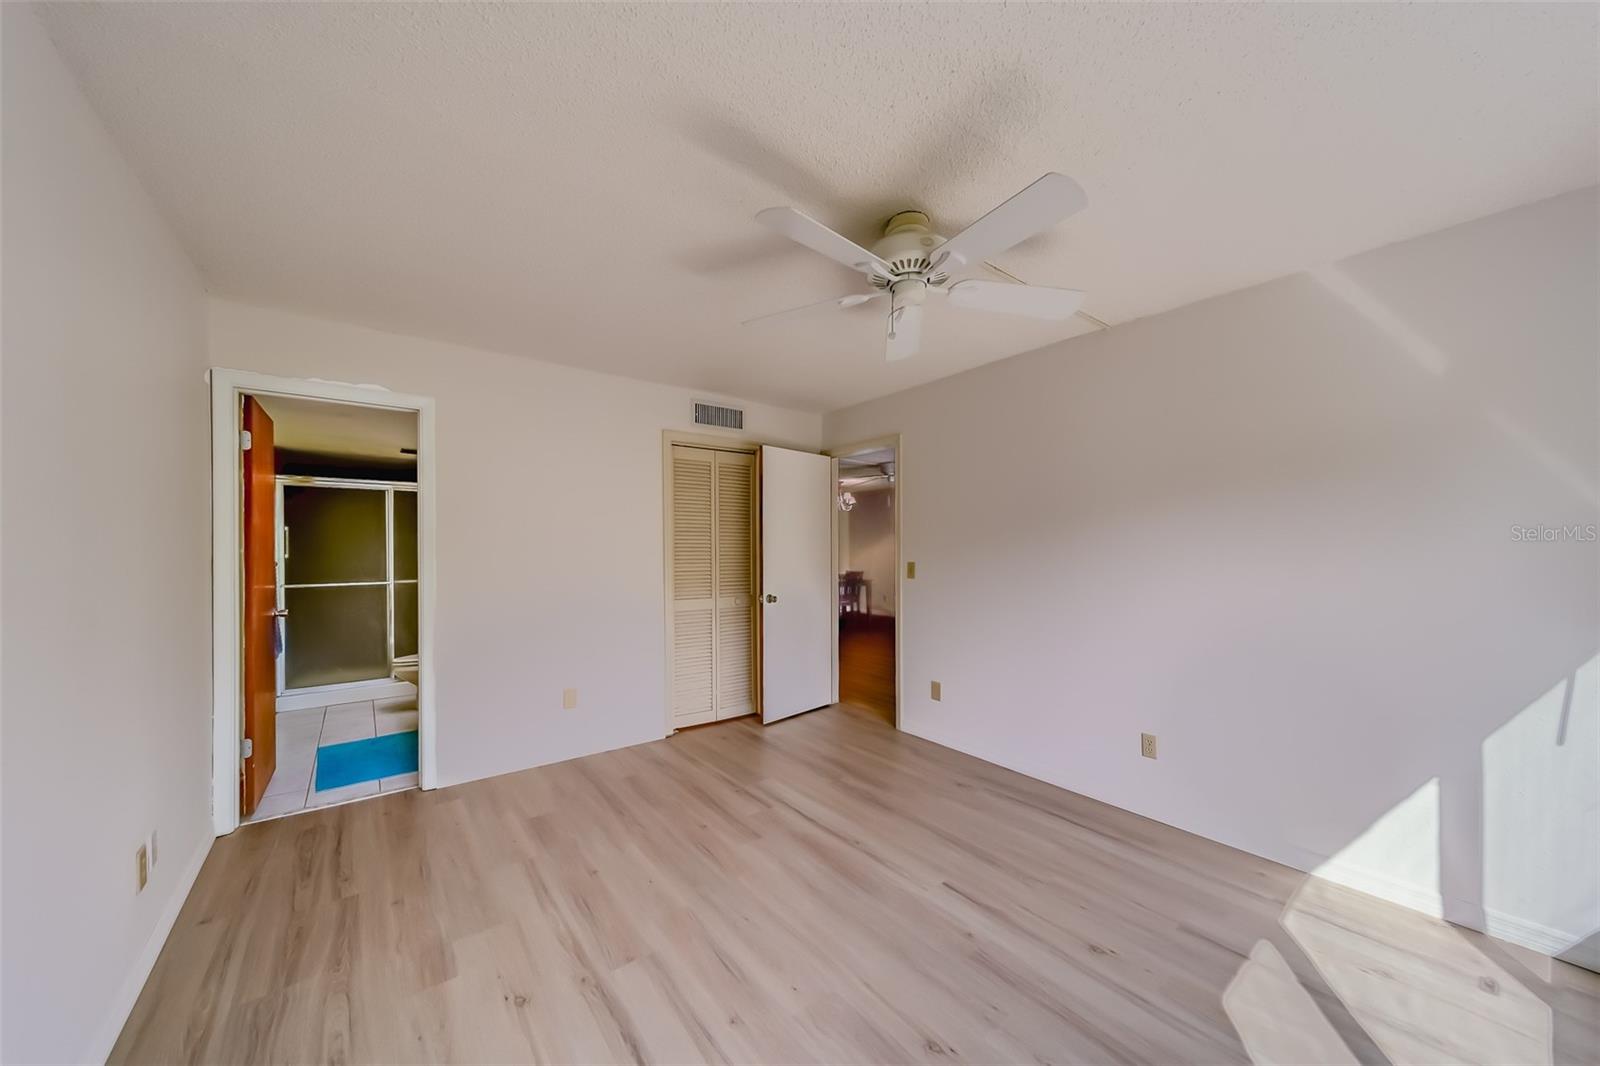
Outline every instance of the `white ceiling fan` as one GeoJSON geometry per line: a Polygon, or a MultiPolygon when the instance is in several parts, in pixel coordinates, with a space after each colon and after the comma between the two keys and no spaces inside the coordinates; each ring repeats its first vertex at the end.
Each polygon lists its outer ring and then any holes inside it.
{"type": "Polygon", "coordinates": [[[1049,172],[947,240],[933,231],[927,214],[912,210],[898,212],[886,222],[883,236],[868,250],[792,207],[773,207],[757,213],[757,221],[783,235],[865,275],[875,292],[852,294],[752,318],[744,325],[830,306],[842,309],[889,297],[886,356],[890,362],[914,355],[919,349],[924,302],[930,294],[947,294],[952,307],[999,312],[1051,320],[1068,319],[1082,306],[1082,291],[971,279],[949,284],[952,275],[1051,227],[1086,206],[1087,198],[1078,183],[1060,173],[1049,172]]]}

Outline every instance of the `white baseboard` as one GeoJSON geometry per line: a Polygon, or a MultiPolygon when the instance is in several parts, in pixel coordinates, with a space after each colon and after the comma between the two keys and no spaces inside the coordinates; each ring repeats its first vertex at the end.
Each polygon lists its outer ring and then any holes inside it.
{"type": "Polygon", "coordinates": [[[216,837],[206,832],[201,846],[180,874],[171,896],[147,942],[119,990],[104,1024],[85,1054],[80,1057],[83,1062],[106,1063],[147,981],[183,906],[187,899],[216,837]]]}
{"type": "Polygon", "coordinates": [[[1533,920],[1452,896],[1447,897],[1436,890],[1397,880],[1368,869],[1330,860],[1310,871],[1315,876],[1491,936],[1496,939],[1589,969],[1600,971],[1600,943],[1583,935],[1554,928],[1533,920]]]}
{"type": "Polygon", "coordinates": [[[276,697],[276,711],[282,712],[376,699],[385,699],[417,695],[417,685],[391,677],[368,681],[354,682],[286,692],[276,697]]]}
{"type": "Polygon", "coordinates": [[[961,747],[947,739],[914,729],[913,724],[901,721],[901,731],[1004,768],[1259,857],[1455,924],[1481,932],[1496,938],[1600,973],[1600,943],[1593,930],[1581,933],[1560,930],[1453,896],[1446,897],[1436,886],[1422,886],[1287,844],[1264,846],[1262,841],[1247,841],[1213,835],[1202,828],[1073,788],[1071,783],[961,747]],[[1482,914],[1483,920],[1459,920],[1460,916],[1482,914]]]}
{"type": "Polygon", "coordinates": [[[1562,958],[1574,964],[1591,970],[1600,971],[1600,944],[1592,936],[1587,939],[1519,916],[1490,908],[1484,909],[1486,933],[1496,938],[1554,957],[1562,958]]]}
{"type": "Polygon", "coordinates": [[[1330,859],[1307,871],[1317,877],[1420,912],[1434,918],[1442,918],[1444,914],[1444,899],[1440,892],[1392,878],[1381,873],[1330,859]]]}

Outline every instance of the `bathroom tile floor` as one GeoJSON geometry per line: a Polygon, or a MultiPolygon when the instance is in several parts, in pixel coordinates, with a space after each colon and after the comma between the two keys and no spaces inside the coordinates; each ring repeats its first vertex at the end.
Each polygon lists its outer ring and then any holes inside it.
{"type": "Polygon", "coordinates": [[[415,694],[388,699],[369,700],[282,712],[277,715],[277,766],[260,805],[244,822],[257,822],[301,811],[414,787],[418,785],[418,774],[414,772],[318,791],[315,787],[315,766],[318,747],[417,729],[417,700],[415,694]]]}

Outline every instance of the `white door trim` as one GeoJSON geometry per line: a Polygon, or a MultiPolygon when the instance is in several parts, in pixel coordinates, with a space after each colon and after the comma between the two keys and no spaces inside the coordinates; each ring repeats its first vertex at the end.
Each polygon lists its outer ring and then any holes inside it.
{"type": "MultiPolygon", "coordinates": [[[[904,454],[900,433],[895,433],[855,442],[848,445],[829,449],[824,453],[836,459],[860,452],[891,446],[895,452],[894,493],[895,583],[895,644],[894,648],[895,698],[895,729],[903,729],[901,715],[904,697],[903,642],[905,627],[906,599],[904,594],[905,566],[902,540],[904,504],[904,454]]],[[[838,639],[836,630],[834,642],[835,680],[835,703],[838,699],[837,683],[838,639]]],[[[835,531],[835,571],[839,571],[838,538],[835,531]]]]}
{"type": "MultiPolygon", "coordinates": [[[[666,429],[662,431],[662,472],[663,562],[664,738],[678,732],[673,713],[673,593],[672,582],[673,560],[673,484],[672,447],[676,445],[757,455],[763,443],[744,438],[666,429]]],[[[756,714],[760,707],[759,639],[752,651],[756,714]]],[[[753,477],[755,482],[752,523],[759,528],[756,514],[759,510],[759,468],[753,477]]],[[[752,549],[756,572],[754,580],[759,581],[759,536],[755,537],[752,549]]],[[[754,613],[754,625],[759,633],[760,613],[758,608],[754,613]]]]}
{"type": "Polygon", "coordinates": [[[281,377],[214,367],[207,373],[211,388],[213,753],[212,818],[217,836],[229,834],[240,825],[239,754],[242,731],[242,482],[239,399],[242,394],[287,396],[417,412],[418,417],[419,667],[419,784],[424,790],[437,787],[434,645],[434,606],[436,599],[435,409],[432,397],[393,393],[379,387],[281,377]]]}

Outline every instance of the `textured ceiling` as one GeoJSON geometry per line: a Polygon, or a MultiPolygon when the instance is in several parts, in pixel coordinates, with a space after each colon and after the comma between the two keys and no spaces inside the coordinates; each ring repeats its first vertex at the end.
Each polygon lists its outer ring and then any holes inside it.
{"type": "Polygon", "coordinates": [[[885,365],[879,313],[865,308],[740,328],[741,318],[857,290],[853,274],[756,227],[757,209],[791,203],[865,243],[892,210],[919,207],[948,235],[1048,169],[1072,174],[1088,191],[1088,209],[995,262],[1028,282],[1087,289],[1086,312],[1114,324],[1596,181],[1596,8],[1590,5],[928,6],[774,4],[715,5],[55,4],[42,13],[59,47],[218,294],[618,373],[821,411],[897,390],[1094,328],[1083,320],[1044,324],[934,306],[919,357],[885,365]]]}

